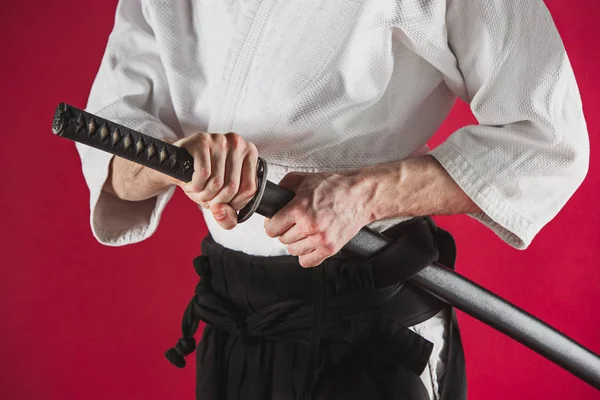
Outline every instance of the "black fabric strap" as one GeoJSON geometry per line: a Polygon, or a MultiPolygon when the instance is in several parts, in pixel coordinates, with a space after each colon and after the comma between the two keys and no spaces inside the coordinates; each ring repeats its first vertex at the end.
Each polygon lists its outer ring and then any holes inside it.
{"type": "Polygon", "coordinates": [[[289,340],[297,342],[308,342],[311,346],[309,368],[306,379],[305,398],[309,398],[318,378],[315,374],[318,362],[319,346],[321,338],[334,339],[348,344],[369,343],[367,350],[376,356],[419,375],[426,365],[432,349],[432,344],[403,326],[403,335],[395,338],[385,337],[386,326],[398,327],[398,323],[380,313],[365,312],[388,301],[397,295],[403,286],[399,284],[373,291],[366,291],[333,298],[327,305],[333,307],[331,312],[324,311],[324,285],[319,268],[315,268],[316,307],[302,300],[290,300],[261,309],[250,315],[245,315],[226,299],[211,289],[208,268],[209,258],[201,255],[194,262],[195,269],[202,279],[198,285],[194,296],[186,308],[182,323],[183,337],[179,339],[176,346],[165,353],[167,359],[180,368],[186,365],[183,357],[193,352],[195,345],[194,336],[200,321],[213,325],[231,334],[237,335],[245,339],[258,338],[273,340],[289,340]]]}

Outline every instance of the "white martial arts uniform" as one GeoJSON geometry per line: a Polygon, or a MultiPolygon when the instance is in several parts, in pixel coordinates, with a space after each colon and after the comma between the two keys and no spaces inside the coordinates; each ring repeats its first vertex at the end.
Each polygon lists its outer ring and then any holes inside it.
{"type": "MultiPolygon", "coordinates": [[[[425,146],[450,111],[457,96],[469,104],[479,123],[459,129],[431,153],[484,212],[472,215],[516,248],[525,248],[540,229],[553,218],[582,181],[588,168],[589,145],[581,102],[571,66],[550,15],[541,0],[284,0],[128,0],[119,2],[114,26],[86,110],[156,137],[176,139],[202,131],[223,133],[233,131],[254,143],[269,165],[269,179],[276,183],[289,171],[334,171],[393,161],[430,151],[425,146]]],[[[117,246],[137,242],[153,234],[174,187],[145,202],[133,205],[101,192],[112,155],[78,145],[86,180],[90,188],[91,224],[95,236],[101,243],[117,246]]],[[[274,255],[287,254],[285,246],[264,234],[263,218],[257,215],[229,232],[219,228],[208,211],[203,211],[210,231],[217,243],[251,254],[274,255]]],[[[421,378],[434,399],[444,372],[443,353],[448,316],[440,315],[412,328],[436,344],[430,362],[421,378]]],[[[401,220],[378,221],[371,226],[380,230],[401,220]]]]}

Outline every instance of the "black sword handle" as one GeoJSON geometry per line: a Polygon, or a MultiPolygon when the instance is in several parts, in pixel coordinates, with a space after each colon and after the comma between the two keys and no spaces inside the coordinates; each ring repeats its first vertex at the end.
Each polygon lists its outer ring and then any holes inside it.
{"type": "Polygon", "coordinates": [[[56,109],[54,116],[52,130],[57,135],[91,146],[153,169],[185,182],[190,182],[193,172],[193,157],[184,149],[154,138],[64,103],[60,103],[56,109]]]}

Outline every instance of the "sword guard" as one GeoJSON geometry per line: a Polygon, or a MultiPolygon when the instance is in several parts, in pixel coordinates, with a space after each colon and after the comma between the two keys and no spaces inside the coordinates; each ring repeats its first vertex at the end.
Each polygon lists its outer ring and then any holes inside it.
{"type": "Polygon", "coordinates": [[[266,161],[259,157],[257,165],[257,191],[255,195],[245,207],[241,209],[238,213],[238,223],[244,222],[250,218],[256,211],[263,197],[265,190],[267,182],[267,165],[266,161]]]}

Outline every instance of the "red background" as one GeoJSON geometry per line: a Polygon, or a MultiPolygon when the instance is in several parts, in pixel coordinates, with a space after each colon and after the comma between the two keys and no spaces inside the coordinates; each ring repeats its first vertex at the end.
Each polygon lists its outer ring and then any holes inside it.
{"type": "MultiPolygon", "coordinates": [[[[194,365],[180,371],[169,364],[162,355],[179,337],[180,317],[197,281],[191,263],[207,230],[194,204],[178,193],[172,201],[155,236],[142,243],[120,248],[103,247],[93,239],[88,223],[88,193],[73,144],[53,136],[50,131],[53,109],[62,100],[83,108],[113,23],[116,0],[98,1],[4,1],[0,7],[1,58],[2,162],[0,281],[0,397],[6,399],[192,399],[194,395],[194,365]]],[[[600,354],[600,267],[600,204],[597,190],[600,180],[599,96],[600,51],[600,4],[597,0],[547,1],[569,53],[580,86],[590,133],[592,160],[587,179],[566,207],[539,235],[527,251],[513,250],[480,224],[464,216],[439,218],[440,224],[454,233],[459,245],[458,270],[554,326],[600,354]]],[[[471,399],[599,399],[598,392],[532,351],[467,316],[460,314],[471,399]]],[[[466,106],[459,103],[435,140],[437,144],[451,131],[473,120],[466,106]]]]}

